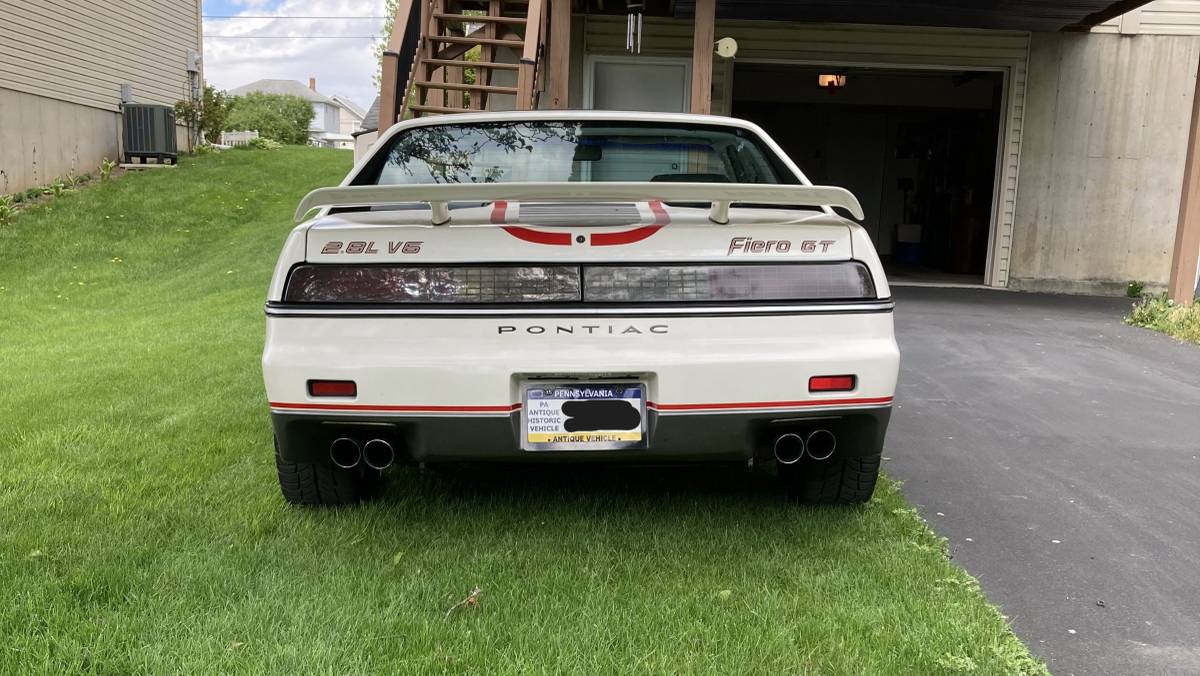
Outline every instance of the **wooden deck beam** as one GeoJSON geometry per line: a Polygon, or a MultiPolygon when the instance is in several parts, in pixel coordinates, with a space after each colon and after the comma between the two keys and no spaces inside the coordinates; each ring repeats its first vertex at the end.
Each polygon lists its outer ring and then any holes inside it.
{"type": "Polygon", "coordinates": [[[715,28],[715,0],[696,0],[691,83],[691,112],[698,114],[709,114],[711,110],[711,94],[713,51],[715,28]]]}
{"type": "Polygon", "coordinates": [[[1187,153],[1169,287],[1170,296],[1178,303],[1191,304],[1195,299],[1197,270],[1200,257],[1200,64],[1198,64],[1196,89],[1194,96],[1187,153]]]}
{"type": "Polygon", "coordinates": [[[571,0],[550,0],[550,16],[548,68],[549,86],[548,84],[549,104],[550,109],[565,109],[569,107],[570,46],[571,30],[571,0]]]}

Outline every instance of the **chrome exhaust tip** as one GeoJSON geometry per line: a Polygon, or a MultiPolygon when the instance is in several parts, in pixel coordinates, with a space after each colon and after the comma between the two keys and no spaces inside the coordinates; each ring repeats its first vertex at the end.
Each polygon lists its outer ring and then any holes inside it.
{"type": "Polygon", "coordinates": [[[392,465],[395,460],[395,453],[391,444],[383,439],[374,439],[367,442],[363,448],[363,461],[370,467],[377,470],[383,470],[392,465]]]}
{"type": "Polygon", "coordinates": [[[809,434],[806,440],[806,447],[809,457],[814,460],[821,461],[828,459],[835,453],[837,443],[836,437],[832,432],[822,429],[813,431],[809,434]]]}
{"type": "Polygon", "coordinates": [[[329,452],[331,461],[338,467],[345,469],[351,469],[357,466],[360,462],[362,458],[362,452],[358,442],[351,438],[343,437],[334,440],[330,446],[329,452]]]}
{"type": "Polygon", "coordinates": [[[773,446],[774,456],[777,462],[783,465],[791,465],[799,462],[806,452],[806,444],[804,439],[799,435],[795,433],[786,433],[778,436],[775,441],[773,446]]]}

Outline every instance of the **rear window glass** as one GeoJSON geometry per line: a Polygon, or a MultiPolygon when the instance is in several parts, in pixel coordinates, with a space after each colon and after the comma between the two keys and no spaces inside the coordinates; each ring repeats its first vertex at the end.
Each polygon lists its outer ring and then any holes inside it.
{"type": "Polygon", "coordinates": [[[386,185],[452,183],[660,181],[667,182],[718,182],[772,184],[796,184],[800,182],[755,134],[741,129],[720,126],[638,123],[545,121],[434,125],[414,128],[391,139],[355,179],[355,185],[386,185]]]}

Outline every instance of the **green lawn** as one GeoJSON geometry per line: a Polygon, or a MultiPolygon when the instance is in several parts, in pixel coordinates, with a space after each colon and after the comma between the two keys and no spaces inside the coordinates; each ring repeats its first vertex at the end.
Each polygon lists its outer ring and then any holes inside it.
{"type": "Polygon", "coordinates": [[[1013,673],[1042,671],[968,575],[947,560],[943,546],[887,480],[865,508],[807,509],[787,504],[769,482],[703,472],[500,475],[483,479],[399,470],[381,502],[342,511],[287,508],[278,493],[259,364],[265,288],[294,206],[307,189],[337,182],[350,166],[349,153],[297,148],[276,151],[235,151],[183,161],[179,169],[128,175],[33,208],[0,232],[0,653],[0,673],[222,673],[504,672],[1013,673]],[[480,605],[446,612],[479,585],[480,605]]]}

